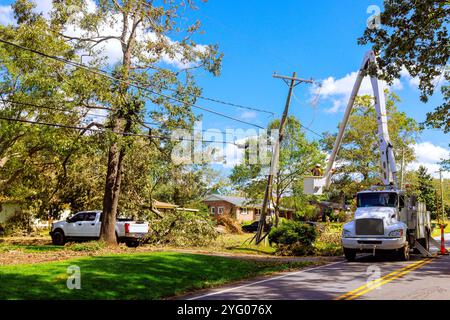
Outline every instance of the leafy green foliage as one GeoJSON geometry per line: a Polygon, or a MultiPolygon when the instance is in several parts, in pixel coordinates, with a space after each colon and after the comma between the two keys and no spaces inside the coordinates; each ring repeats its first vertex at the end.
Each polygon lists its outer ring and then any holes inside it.
{"type": "MultiPolygon", "coordinates": [[[[412,77],[417,77],[421,80],[419,87],[422,93],[421,99],[426,102],[436,89],[437,85],[436,81],[444,77],[447,81],[450,80],[450,73],[447,66],[450,56],[450,39],[448,31],[448,27],[450,20],[450,5],[448,1],[438,0],[424,0],[420,1],[408,0],[384,0],[384,10],[381,14],[382,27],[378,28],[368,28],[358,42],[364,45],[369,43],[373,44],[374,50],[381,55],[378,63],[381,68],[383,78],[390,82],[399,78],[404,67],[412,77]]],[[[430,127],[441,128],[446,132],[450,132],[450,119],[449,115],[450,105],[450,91],[448,85],[444,85],[441,90],[444,97],[444,103],[433,112],[428,114],[427,123],[430,127]]]]}
{"type": "MultiPolygon", "coordinates": [[[[307,140],[299,122],[294,116],[288,117],[285,136],[281,146],[279,164],[273,184],[273,204],[276,212],[283,206],[291,208],[300,208],[307,203],[307,199],[303,194],[303,177],[310,174],[310,170],[318,163],[323,163],[325,156],[320,152],[318,144],[307,140]]],[[[254,164],[247,160],[242,164],[234,167],[229,179],[233,185],[250,200],[256,202],[263,198],[267,181],[267,173],[268,167],[264,166],[260,163],[254,164]]],[[[280,120],[274,120],[267,129],[271,130],[278,129],[280,124],[280,120]]],[[[246,159],[248,159],[248,150],[246,154],[246,159]]]]}
{"type": "Polygon", "coordinates": [[[217,238],[218,234],[215,228],[216,224],[206,212],[196,212],[174,211],[172,212],[165,212],[162,218],[154,218],[149,220],[150,230],[150,243],[155,244],[183,246],[201,246],[208,245],[217,238]]]}
{"type": "Polygon", "coordinates": [[[277,245],[277,252],[283,255],[306,255],[313,252],[313,245],[318,235],[316,227],[296,221],[285,221],[277,227],[272,229],[269,235],[269,243],[277,245]]]}
{"type": "Polygon", "coordinates": [[[426,168],[422,166],[420,166],[417,172],[417,184],[415,187],[418,197],[419,201],[423,202],[427,205],[427,210],[431,212],[432,219],[436,219],[437,217],[436,194],[436,191],[433,184],[433,178],[428,172],[426,168]]]}
{"type": "MultiPolygon", "coordinates": [[[[0,194],[2,198],[16,200],[25,209],[40,217],[46,217],[50,212],[56,219],[63,209],[80,210],[103,208],[105,191],[116,191],[110,200],[117,201],[120,213],[132,216],[143,216],[154,198],[184,206],[198,206],[201,198],[210,187],[219,189],[222,182],[207,165],[191,166],[175,166],[170,156],[175,143],[157,137],[170,134],[176,128],[190,129],[197,118],[188,104],[195,102],[201,90],[195,83],[195,70],[203,69],[215,75],[219,75],[222,56],[215,45],[199,46],[194,41],[195,35],[201,31],[199,21],[189,25],[184,19],[185,1],[171,1],[161,7],[139,0],[121,1],[98,1],[94,9],[84,0],[53,1],[51,15],[47,16],[35,13],[36,2],[28,0],[17,0],[13,5],[17,25],[0,26],[2,38],[31,49],[72,61],[80,61],[88,67],[112,71],[113,76],[122,80],[138,82],[152,91],[144,91],[81,69],[68,66],[64,63],[4,44],[0,45],[0,96],[2,106],[0,116],[4,117],[104,130],[100,132],[0,121],[0,194]],[[123,57],[112,65],[106,60],[101,45],[107,41],[116,41],[122,44],[123,57]],[[149,129],[141,124],[145,120],[159,124],[151,128],[152,136],[148,138],[124,137],[108,131],[147,134],[149,129]],[[117,26],[117,36],[98,33],[104,26],[117,26]],[[137,29],[155,34],[155,38],[136,36],[137,29]],[[106,176],[113,178],[115,185],[105,185],[106,176]],[[76,37],[68,33],[75,27],[80,32],[76,37]],[[171,60],[180,62],[178,68],[167,64],[171,60]],[[76,15],[68,11],[73,6],[80,8],[76,15]],[[186,28],[178,28],[180,19],[186,28]],[[120,22],[124,17],[128,24],[120,22]]],[[[195,9],[191,0],[189,8],[195,9]]]]}

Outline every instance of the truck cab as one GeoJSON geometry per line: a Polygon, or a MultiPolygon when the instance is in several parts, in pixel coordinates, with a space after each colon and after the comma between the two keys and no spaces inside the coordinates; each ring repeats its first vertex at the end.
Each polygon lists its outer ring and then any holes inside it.
{"type": "Polygon", "coordinates": [[[425,247],[428,247],[427,241],[430,230],[430,219],[424,205],[420,203],[413,197],[407,196],[405,192],[393,189],[385,189],[383,190],[370,190],[361,192],[357,194],[357,209],[355,213],[354,220],[344,225],[342,237],[342,244],[346,258],[350,261],[354,260],[358,252],[367,252],[375,254],[376,251],[396,251],[401,260],[409,260],[410,256],[410,249],[414,247],[417,240],[425,247]]]}

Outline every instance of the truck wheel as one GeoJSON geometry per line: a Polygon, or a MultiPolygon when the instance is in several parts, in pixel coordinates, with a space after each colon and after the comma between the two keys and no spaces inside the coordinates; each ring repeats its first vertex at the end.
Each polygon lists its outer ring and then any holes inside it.
{"type": "Polygon", "coordinates": [[[126,241],[126,246],[130,248],[137,248],[139,245],[140,244],[139,241],[126,241]]]}
{"type": "Polygon", "coordinates": [[[409,244],[406,244],[403,248],[399,250],[399,257],[401,261],[409,261],[410,259],[410,248],[409,244]]]}
{"type": "Polygon", "coordinates": [[[344,248],[344,254],[346,259],[350,262],[355,261],[356,255],[356,250],[350,249],[348,249],[344,248]]]}
{"type": "Polygon", "coordinates": [[[52,241],[53,245],[62,246],[64,246],[66,242],[65,236],[63,231],[59,230],[56,230],[52,235],[52,241]]]}

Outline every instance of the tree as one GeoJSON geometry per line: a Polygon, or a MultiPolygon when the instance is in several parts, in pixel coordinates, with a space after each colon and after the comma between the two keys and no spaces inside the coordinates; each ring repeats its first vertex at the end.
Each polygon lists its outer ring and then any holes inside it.
{"type": "Polygon", "coordinates": [[[417,177],[417,185],[414,187],[416,188],[419,201],[423,202],[427,205],[427,210],[430,211],[433,219],[436,219],[438,213],[436,205],[436,190],[433,184],[433,179],[424,166],[420,166],[416,173],[417,177]]]}
{"type": "MultiPolygon", "coordinates": [[[[167,1],[157,4],[153,1],[135,0],[117,1],[119,0],[98,1],[93,9],[86,0],[63,0],[53,3],[51,26],[55,33],[72,45],[77,52],[84,52],[97,59],[101,59],[101,44],[110,41],[118,42],[122,49],[120,61],[114,65],[113,74],[119,81],[106,83],[111,94],[107,102],[111,111],[108,121],[108,126],[113,132],[127,134],[139,132],[139,123],[144,117],[145,102],[150,101],[161,108],[152,112],[151,116],[158,121],[165,120],[161,131],[169,130],[175,126],[189,128],[196,118],[188,104],[194,103],[200,91],[195,85],[191,70],[201,68],[205,69],[215,75],[219,74],[221,57],[215,46],[199,46],[191,39],[199,30],[200,25],[198,21],[181,31],[178,22],[182,18],[182,12],[187,7],[194,8],[193,1],[167,1]],[[187,66],[183,72],[162,68],[155,65],[164,58],[169,59],[180,59],[183,64],[187,66]],[[149,87],[150,91],[138,89],[130,85],[130,81],[137,81],[143,85],[149,87]],[[81,35],[71,35],[66,31],[73,26],[77,27],[81,35]],[[79,9],[75,17],[67,11],[74,6],[79,9]],[[169,36],[182,36],[181,41],[172,41],[169,36]],[[112,34],[100,31],[109,28],[112,34]]],[[[115,224],[122,184],[127,151],[133,148],[133,139],[115,136],[110,138],[103,204],[103,221],[101,231],[101,239],[111,244],[115,243],[115,224]]]]}
{"type": "MultiPolygon", "coordinates": [[[[61,204],[61,193],[67,186],[69,179],[68,167],[73,159],[86,152],[88,144],[95,139],[95,135],[87,136],[87,130],[81,131],[68,129],[64,130],[54,126],[42,125],[46,123],[64,126],[83,126],[92,107],[90,101],[106,94],[99,76],[94,75],[87,77],[77,69],[69,68],[62,62],[42,57],[13,46],[0,45],[0,90],[1,116],[8,120],[2,120],[0,128],[0,193],[4,196],[15,199],[20,199],[24,207],[33,206],[37,213],[43,215],[61,204]],[[42,123],[38,125],[18,121],[28,121],[42,123]]],[[[2,39],[67,59],[74,59],[76,56],[69,45],[52,33],[47,20],[40,15],[33,12],[33,3],[22,0],[14,4],[15,15],[17,19],[17,25],[0,26],[0,33],[2,39]]],[[[88,123],[92,128],[96,123],[88,123]]]]}
{"type": "MultiPolygon", "coordinates": [[[[336,172],[330,194],[331,199],[343,202],[353,199],[355,194],[362,189],[380,183],[381,172],[378,130],[373,96],[365,95],[357,98],[348,123],[347,130],[336,163],[336,172]]],[[[393,145],[397,161],[404,157],[405,166],[415,159],[413,147],[419,130],[418,124],[404,113],[398,111],[396,105],[400,100],[394,93],[388,93],[386,104],[390,137],[393,145]]],[[[337,135],[328,134],[321,142],[325,152],[331,152],[337,135]]]]}
{"type": "MultiPolygon", "coordinates": [[[[375,51],[381,54],[378,63],[383,78],[390,82],[400,77],[404,68],[413,77],[417,77],[421,80],[419,87],[422,92],[421,100],[425,102],[434,92],[437,85],[436,81],[444,77],[448,82],[450,78],[450,73],[447,66],[450,56],[450,39],[448,31],[448,27],[450,20],[450,5],[448,1],[438,0],[423,0],[419,1],[409,0],[384,0],[384,10],[381,14],[381,28],[371,26],[367,28],[363,36],[359,39],[359,43],[364,45],[371,42],[375,51]]],[[[428,113],[426,124],[430,127],[441,128],[446,132],[450,132],[450,89],[448,85],[442,85],[442,92],[445,102],[433,112],[428,113]]]]}
{"type": "MultiPolygon", "coordinates": [[[[320,152],[318,144],[307,140],[299,122],[294,116],[288,118],[285,137],[281,145],[279,166],[274,177],[273,195],[272,202],[275,210],[276,222],[278,221],[279,213],[286,197],[291,196],[298,195],[302,189],[303,181],[303,177],[310,174],[310,170],[318,163],[323,163],[325,155],[320,152]]],[[[243,163],[233,168],[230,178],[231,183],[251,201],[255,203],[259,201],[263,198],[267,181],[266,173],[268,168],[259,162],[256,164],[251,163],[246,155],[246,159],[243,163]]],[[[280,120],[274,120],[268,127],[269,131],[279,128],[280,120]]],[[[261,137],[265,139],[268,137],[261,137]]]]}

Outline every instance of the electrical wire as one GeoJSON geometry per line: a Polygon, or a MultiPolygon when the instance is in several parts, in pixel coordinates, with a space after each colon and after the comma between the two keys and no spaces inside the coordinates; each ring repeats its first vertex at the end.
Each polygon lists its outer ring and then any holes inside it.
{"type": "Polygon", "coordinates": [[[219,112],[186,101],[157,92],[132,81],[123,80],[115,77],[103,70],[95,69],[79,63],[59,57],[47,54],[37,50],[31,49],[21,45],[0,38],[0,43],[6,44],[17,48],[23,50],[42,56],[46,58],[55,60],[92,73],[98,75],[108,78],[111,80],[120,82],[127,85],[131,86],[137,89],[145,91],[165,98],[185,105],[188,105],[194,108],[202,110],[206,112],[220,116],[228,119],[261,129],[265,129],[263,127],[219,112]]]}

